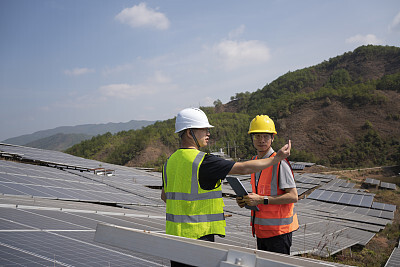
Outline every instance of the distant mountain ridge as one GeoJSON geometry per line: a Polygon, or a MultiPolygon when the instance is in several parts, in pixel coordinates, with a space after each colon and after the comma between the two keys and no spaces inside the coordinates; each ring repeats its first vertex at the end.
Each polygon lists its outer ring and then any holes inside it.
{"type": "Polygon", "coordinates": [[[38,147],[33,145],[40,143],[47,143],[47,146],[44,147],[42,146],[38,148],[42,148],[53,149],[49,147],[56,147],[58,144],[50,144],[48,140],[41,140],[47,138],[52,137],[51,140],[59,142],[61,141],[59,134],[64,134],[63,138],[72,138],[72,136],[67,137],[68,134],[77,134],[82,135],[78,138],[73,138],[73,139],[82,141],[90,138],[93,136],[95,136],[109,132],[113,134],[119,132],[123,131],[136,130],[149,125],[155,123],[155,121],[138,120],[132,120],[125,123],[121,122],[119,123],[93,124],[88,124],[73,126],[64,126],[58,127],[51,129],[38,131],[31,134],[22,135],[17,137],[7,139],[1,142],[18,145],[30,145],[34,147],[38,147]],[[58,135],[56,138],[51,136],[58,135]],[[42,142],[36,142],[38,139],[42,142]]]}
{"type": "Polygon", "coordinates": [[[54,135],[33,141],[26,144],[24,145],[26,146],[36,148],[44,149],[48,150],[63,151],[72,146],[81,142],[85,140],[87,140],[93,137],[92,135],[82,134],[67,134],[59,133],[54,135]]]}

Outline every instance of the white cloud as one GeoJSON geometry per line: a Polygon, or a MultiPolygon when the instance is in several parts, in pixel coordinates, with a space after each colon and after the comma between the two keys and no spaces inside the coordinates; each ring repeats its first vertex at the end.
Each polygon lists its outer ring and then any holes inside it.
{"type": "Polygon", "coordinates": [[[153,78],[149,79],[149,82],[152,82],[154,80],[155,83],[160,84],[167,84],[171,82],[171,79],[166,75],[162,72],[160,71],[156,71],[153,78]]]}
{"type": "Polygon", "coordinates": [[[175,85],[171,83],[171,79],[160,71],[156,71],[153,77],[148,78],[145,82],[137,84],[129,84],[125,83],[115,84],[106,85],[99,88],[101,94],[106,97],[114,97],[123,99],[128,98],[135,98],[140,96],[149,95],[153,95],[162,91],[164,95],[176,89],[175,85]]]}
{"type": "Polygon", "coordinates": [[[237,37],[241,36],[244,33],[245,27],[246,26],[242,25],[240,26],[236,29],[235,29],[228,33],[229,39],[239,38],[237,37]]]}
{"type": "Polygon", "coordinates": [[[390,30],[396,32],[400,32],[400,11],[395,17],[392,22],[390,26],[390,30]]]}
{"type": "Polygon", "coordinates": [[[216,53],[224,68],[230,70],[245,66],[254,65],[267,62],[269,60],[270,56],[269,48],[263,43],[257,40],[243,41],[224,40],[217,44],[213,48],[213,52],[216,53]]]}
{"type": "Polygon", "coordinates": [[[66,70],[65,69],[64,74],[71,76],[78,76],[90,73],[94,73],[95,71],[94,69],[82,68],[77,68],[70,70],[66,70]]]}
{"type": "Polygon", "coordinates": [[[126,8],[119,13],[115,18],[122,23],[127,24],[133,28],[142,27],[154,27],[161,30],[164,30],[169,28],[170,23],[168,19],[164,14],[147,7],[145,2],[138,5],[136,5],[130,8],[126,8]]]}
{"type": "Polygon", "coordinates": [[[105,67],[105,68],[102,72],[103,75],[106,76],[114,74],[121,73],[127,71],[128,71],[132,68],[132,64],[123,64],[125,65],[120,65],[113,67],[105,67]]]}
{"type": "Polygon", "coordinates": [[[350,37],[345,40],[346,43],[352,44],[363,45],[372,44],[374,45],[383,43],[383,41],[379,39],[373,34],[369,34],[365,35],[357,34],[357,35],[350,37]]]}
{"type": "Polygon", "coordinates": [[[129,97],[129,98],[137,96],[144,94],[149,93],[149,91],[145,86],[141,85],[120,84],[111,84],[109,85],[103,86],[99,88],[100,92],[104,95],[108,97],[124,98],[129,97]]]}

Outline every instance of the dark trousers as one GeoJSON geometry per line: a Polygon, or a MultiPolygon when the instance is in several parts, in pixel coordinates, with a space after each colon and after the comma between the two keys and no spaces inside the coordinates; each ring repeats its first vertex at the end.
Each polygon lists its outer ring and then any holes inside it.
{"type": "MultiPolygon", "coordinates": [[[[171,267],[195,267],[195,266],[182,263],[173,261],[171,261],[171,267]]],[[[215,241],[215,237],[214,234],[209,234],[211,235],[207,235],[199,238],[198,240],[201,240],[213,242],[215,241]]]]}
{"type": "Polygon", "coordinates": [[[277,236],[276,236],[269,238],[257,238],[257,250],[261,250],[286,254],[290,255],[290,248],[292,244],[292,232],[290,233],[284,234],[277,236]]]}

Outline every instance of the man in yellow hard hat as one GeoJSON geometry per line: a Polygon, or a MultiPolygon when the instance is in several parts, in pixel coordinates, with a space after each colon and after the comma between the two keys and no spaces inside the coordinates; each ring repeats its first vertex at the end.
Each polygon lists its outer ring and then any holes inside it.
{"type": "MultiPolygon", "coordinates": [[[[215,127],[210,124],[206,115],[202,110],[195,108],[188,108],[179,112],[176,118],[175,131],[180,137],[180,148],[169,157],[163,168],[163,186],[161,198],[166,204],[166,230],[167,234],[202,240],[213,241],[215,235],[225,236],[225,221],[223,211],[224,204],[222,199],[221,182],[228,174],[248,174],[260,171],[279,162],[289,156],[291,147],[290,142],[280,149],[274,156],[269,158],[244,162],[235,162],[226,160],[198,150],[202,147],[207,146],[210,136],[210,128],[215,127]]],[[[188,266],[183,264],[171,261],[171,266],[188,266]]]]}
{"type": "MultiPolygon", "coordinates": [[[[251,221],[253,236],[256,235],[257,239],[257,249],[279,253],[290,254],[290,249],[292,242],[292,232],[298,229],[298,220],[293,208],[298,199],[297,191],[290,163],[285,159],[251,175],[251,182],[253,192],[246,196],[237,198],[237,202],[241,208],[246,204],[250,206],[257,206],[259,210],[257,211],[252,210],[251,221]]],[[[266,115],[258,115],[251,121],[248,133],[251,136],[253,144],[257,151],[257,155],[252,159],[263,159],[272,157],[276,155],[271,146],[274,140],[274,136],[276,133],[274,122],[266,115]]]]}

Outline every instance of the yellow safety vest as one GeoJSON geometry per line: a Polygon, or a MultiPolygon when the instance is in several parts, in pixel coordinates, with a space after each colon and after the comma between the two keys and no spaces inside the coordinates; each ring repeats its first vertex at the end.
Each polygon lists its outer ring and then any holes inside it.
{"type": "Polygon", "coordinates": [[[195,149],[180,149],[173,153],[164,165],[163,170],[163,181],[166,198],[166,233],[172,235],[181,236],[189,238],[197,239],[203,236],[211,234],[225,235],[225,228],[226,224],[223,211],[224,203],[223,204],[221,185],[219,184],[217,188],[212,190],[205,190],[201,189],[198,180],[199,169],[205,155],[205,153],[195,149]]]}

